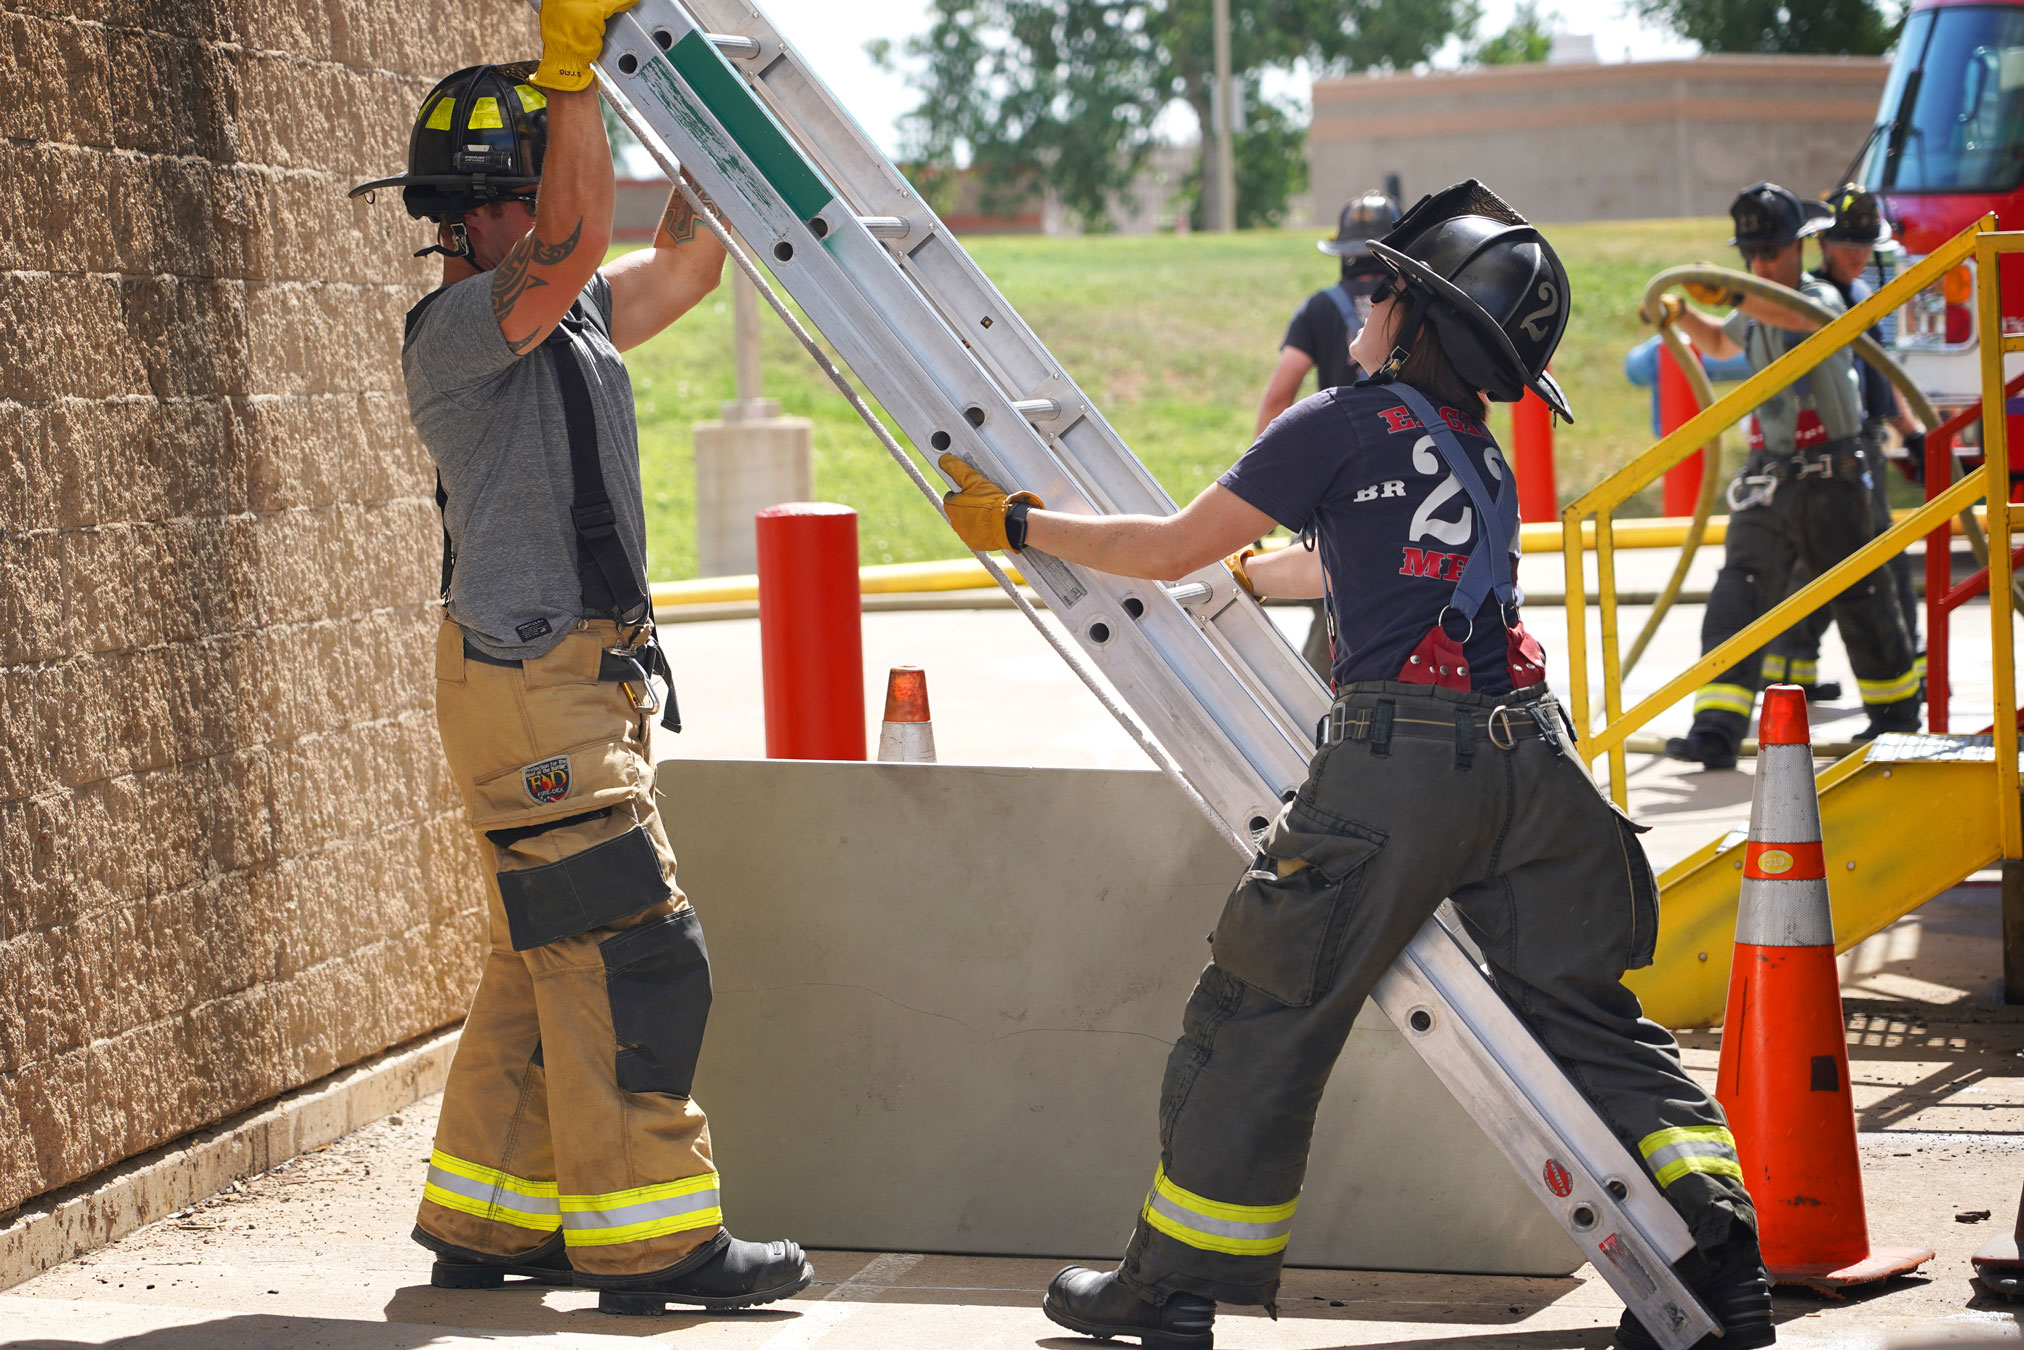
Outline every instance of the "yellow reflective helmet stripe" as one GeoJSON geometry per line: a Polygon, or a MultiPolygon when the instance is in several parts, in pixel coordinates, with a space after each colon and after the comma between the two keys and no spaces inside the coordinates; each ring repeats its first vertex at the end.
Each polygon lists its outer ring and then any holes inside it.
{"type": "Polygon", "coordinates": [[[1736,1156],[1734,1138],[1726,1128],[1717,1126],[1667,1128],[1645,1136],[1639,1143],[1640,1152],[1660,1185],[1665,1186],[1682,1177],[1694,1173],[1728,1176],[1741,1181],[1743,1175],[1736,1156]]]}
{"type": "Polygon", "coordinates": [[[426,127],[431,130],[447,131],[451,129],[455,102],[454,98],[446,96],[441,98],[424,110],[422,115],[426,120],[426,127]]]}
{"type": "Polygon", "coordinates": [[[489,96],[476,99],[467,127],[472,130],[491,129],[501,129],[504,125],[498,99],[489,96]]]}
{"type": "Polygon", "coordinates": [[[1706,711],[1722,711],[1735,713],[1746,718],[1750,716],[1755,703],[1755,691],[1745,686],[1716,683],[1703,686],[1697,693],[1692,708],[1696,714],[1706,711]]]}
{"type": "Polygon", "coordinates": [[[676,1181],[602,1194],[560,1196],[561,1221],[567,1245],[574,1247],[614,1245],[722,1225],[719,1176],[714,1172],[676,1181]]]}
{"type": "Polygon", "coordinates": [[[553,1232],[561,1221],[556,1182],[531,1180],[463,1160],[437,1150],[432,1152],[424,1198],[445,1208],[518,1227],[553,1232]]]}
{"type": "Polygon", "coordinates": [[[1245,1206],[1210,1200],[1173,1183],[1164,1172],[1163,1165],[1157,1169],[1152,1190],[1148,1193],[1142,1215],[1148,1226],[1184,1244],[1202,1250],[1241,1256],[1277,1254],[1287,1246],[1298,1199],[1271,1206],[1245,1206]]]}
{"type": "Polygon", "coordinates": [[[546,107],[548,102],[545,95],[537,86],[523,83],[515,86],[515,91],[523,110],[530,113],[546,107]]]}

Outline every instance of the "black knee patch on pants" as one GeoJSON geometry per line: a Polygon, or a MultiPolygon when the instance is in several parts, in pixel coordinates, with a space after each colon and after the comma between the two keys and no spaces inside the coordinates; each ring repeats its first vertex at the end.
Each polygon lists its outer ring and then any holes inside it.
{"type": "Polygon", "coordinates": [[[616,1072],[618,1086],[626,1092],[691,1096],[693,1077],[713,994],[707,955],[700,919],[691,908],[621,932],[600,944],[617,1047],[616,1072]]]}
{"type": "Polygon", "coordinates": [[[496,874],[513,950],[524,951],[570,937],[638,913],[668,899],[673,894],[662,872],[659,856],[644,827],[637,826],[626,833],[553,863],[496,874]]]}

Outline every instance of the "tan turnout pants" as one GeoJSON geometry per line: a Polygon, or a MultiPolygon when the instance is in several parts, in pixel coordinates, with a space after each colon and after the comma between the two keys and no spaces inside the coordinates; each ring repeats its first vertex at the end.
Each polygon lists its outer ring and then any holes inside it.
{"type": "Polygon", "coordinates": [[[525,1253],[563,1234],[574,1269],[593,1280],[665,1271],[717,1233],[722,1223],[706,1118],[689,1093],[711,995],[700,922],[675,883],[675,860],[654,806],[647,719],[621,684],[598,679],[604,651],[619,640],[610,622],[582,622],[548,655],[519,665],[492,662],[466,649],[461,629],[446,618],[437,649],[438,722],[443,745],[489,867],[490,947],[447,1085],[418,1226],[440,1240],[496,1256],[525,1253]]]}

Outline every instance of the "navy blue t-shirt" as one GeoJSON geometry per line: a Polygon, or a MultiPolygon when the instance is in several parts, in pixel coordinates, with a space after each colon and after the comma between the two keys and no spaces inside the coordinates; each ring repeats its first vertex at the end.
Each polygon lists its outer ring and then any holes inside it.
{"type": "MultiPolygon", "coordinates": [[[[1865,360],[1858,359],[1857,368],[1865,418],[1870,419],[1889,418],[1897,412],[1895,390],[1886,374],[1865,360]]],[[[1845,286],[1835,280],[1824,267],[1813,270],[1812,275],[1834,286],[1841,296],[1846,307],[1852,308],[1873,294],[1874,289],[1865,277],[1858,276],[1845,286]]],[[[1872,326],[1867,334],[1881,346],[1884,342],[1881,326],[1872,326]]]]}
{"type": "MultiPolygon", "coordinates": [[[[1457,579],[1477,539],[1476,510],[1419,421],[1385,386],[1364,384],[1328,390],[1304,399],[1273,421],[1219,483],[1298,535],[1312,524],[1336,614],[1337,640],[1332,674],[1337,687],[1364,680],[1393,680],[1451,600],[1457,579]]],[[[1476,692],[1509,692],[1504,626],[1493,595],[1475,617],[1464,651],[1476,692]]],[[[1446,408],[1429,396],[1479,467],[1494,499],[1515,490],[1497,446],[1475,413],[1446,408]]],[[[1460,636],[1461,622],[1450,618],[1450,635],[1460,636]]]]}

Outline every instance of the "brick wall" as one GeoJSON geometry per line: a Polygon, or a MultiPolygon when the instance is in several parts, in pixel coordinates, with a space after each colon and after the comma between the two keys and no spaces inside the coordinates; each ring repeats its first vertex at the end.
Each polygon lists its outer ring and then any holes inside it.
{"type": "Polygon", "coordinates": [[[426,233],[393,202],[347,203],[346,187],[400,167],[414,110],[436,77],[459,64],[534,51],[532,12],[516,0],[178,0],[0,0],[0,713],[0,1211],[458,1017],[474,979],[482,891],[433,729],[431,661],[437,534],[428,461],[406,424],[397,359],[400,317],[435,271],[407,258],[426,233]]]}

